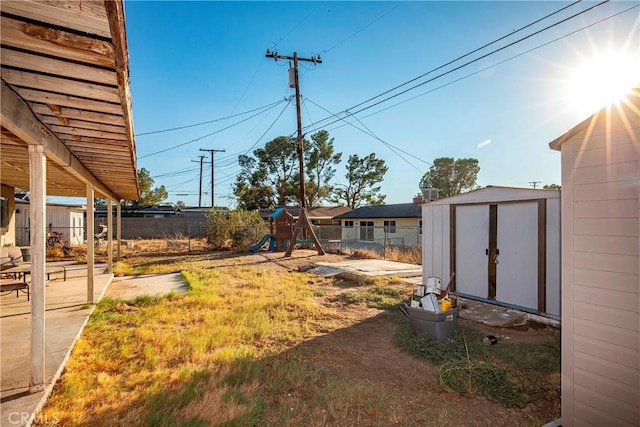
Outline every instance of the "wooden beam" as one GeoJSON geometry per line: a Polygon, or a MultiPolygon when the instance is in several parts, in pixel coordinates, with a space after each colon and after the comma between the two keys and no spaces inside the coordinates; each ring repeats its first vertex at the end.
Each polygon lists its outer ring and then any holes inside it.
{"type": "Polygon", "coordinates": [[[108,68],[115,68],[115,55],[112,43],[84,35],[80,35],[3,16],[1,17],[2,43],[6,45],[39,53],[108,68]]]}
{"type": "Polygon", "coordinates": [[[48,158],[61,165],[75,177],[85,183],[92,183],[100,193],[108,197],[116,198],[111,191],[90,172],[57,137],[42,124],[24,101],[2,80],[1,89],[1,116],[3,126],[15,135],[30,145],[40,145],[45,147],[48,158]]]}
{"type": "MultiPolygon", "coordinates": [[[[45,371],[45,262],[46,258],[45,247],[46,213],[46,149],[40,145],[29,145],[30,203],[30,244],[32,257],[31,266],[31,338],[30,343],[31,369],[29,387],[29,393],[40,392],[44,390],[45,371]]],[[[5,98],[3,89],[2,93],[3,119],[4,124],[4,108],[5,98]]]]}
{"type": "Polygon", "coordinates": [[[94,202],[95,195],[94,188],[91,184],[87,184],[86,188],[87,210],[87,254],[86,258],[88,274],[87,277],[87,303],[93,304],[94,300],[94,268],[95,258],[94,241],[95,225],[94,202]]]}

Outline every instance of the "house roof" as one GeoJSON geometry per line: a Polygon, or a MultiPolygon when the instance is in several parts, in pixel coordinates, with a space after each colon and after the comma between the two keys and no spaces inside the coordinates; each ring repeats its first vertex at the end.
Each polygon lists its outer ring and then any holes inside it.
{"type": "Polygon", "coordinates": [[[637,121],[640,116],[640,85],[631,90],[629,94],[619,102],[603,108],[569,130],[559,137],[549,143],[550,148],[554,150],[560,150],[561,145],[568,140],[574,138],[582,132],[588,132],[589,128],[593,126],[599,117],[608,117],[612,114],[618,118],[625,117],[622,121],[623,128],[629,126],[629,120],[633,117],[637,121]]]}
{"type": "Polygon", "coordinates": [[[4,0],[0,2],[2,43],[1,52],[1,152],[0,183],[29,190],[29,146],[42,146],[46,160],[46,195],[86,197],[87,184],[93,185],[98,197],[133,200],[139,199],[131,98],[129,87],[129,64],[123,0],[107,1],[65,0],[53,2],[4,0]]]}
{"type": "Polygon", "coordinates": [[[412,203],[405,203],[401,204],[376,205],[368,206],[362,206],[356,209],[334,217],[334,219],[368,218],[420,218],[422,215],[422,204],[412,203]]]}
{"type": "Polygon", "coordinates": [[[544,199],[553,198],[560,198],[560,190],[538,189],[519,187],[493,186],[487,186],[482,188],[476,189],[468,192],[426,203],[424,206],[445,205],[452,204],[498,202],[520,200],[544,199]]]}
{"type": "Polygon", "coordinates": [[[332,219],[338,215],[344,214],[352,210],[351,208],[343,206],[331,206],[327,207],[319,206],[319,207],[308,208],[308,217],[311,219],[332,219]]]}
{"type": "MultiPolygon", "coordinates": [[[[308,208],[307,213],[307,217],[312,220],[319,219],[332,219],[336,216],[347,212],[351,210],[350,208],[342,206],[331,206],[327,207],[321,206],[308,208]]],[[[299,217],[300,208],[297,206],[289,206],[285,207],[279,207],[274,210],[269,210],[259,211],[262,218],[271,220],[271,219],[276,217],[284,210],[295,218],[299,217]]]]}

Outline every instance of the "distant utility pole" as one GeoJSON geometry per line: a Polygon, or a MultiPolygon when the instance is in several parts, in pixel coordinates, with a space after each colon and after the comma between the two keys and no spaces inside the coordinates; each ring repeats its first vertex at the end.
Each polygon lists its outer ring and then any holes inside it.
{"type": "Polygon", "coordinates": [[[304,149],[302,129],[302,121],[300,99],[300,91],[298,65],[299,61],[311,62],[315,64],[322,63],[320,56],[308,58],[299,58],[296,51],[292,56],[280,55],[267,49],[266,54],[266,58],[273,58],[276,62],[278,59],[293,60],[293,68],[290,68],[290,81],[289,86],[295,88],[297,123],[297,151],[299,159],[300,191],[300,211],[298,220],[295,226],[293,236],[285,254],[286,257],[290,257],[297,240],[298,236],[306,230],[312,239],[319,255],[324,255],[325,253],[316,236],[307,215],[306,206],[305,184],[304,163],[304,149]],[[293,69],[293,77],[291,75],[293,69]]]}
{"type": "MultiPolygon", "coordinates": [[[[203,168],[203,159],[205,158],[204,154],[197,157],[199,157],[200,169],[199,191],[199,198],[198,205],[199,209],[201,207],[202,189],[203,168]]],[[[191,162],[197,162],[195,161],[191,160],[193,161],[191,162]]]]}
{"type": "Polygon", "coordinates": [[[541,181],[530,181],[529,184],[531,184],[531,185],[535,190],[536,188],[538,186],[536,185],[541,183],[541,181]]]}
{"type": "Polygon", "coordinates": [[[225,150],[208,149],[204,149],[200,148],[200,151],[210,152],[211,154],[211,175],[212,173],[211,180],[211,187],[212,185],[211,194],[211,206],[213,210],[215,206],[214,201],[214,156],[215,152],[225,152],[225,150]]]}

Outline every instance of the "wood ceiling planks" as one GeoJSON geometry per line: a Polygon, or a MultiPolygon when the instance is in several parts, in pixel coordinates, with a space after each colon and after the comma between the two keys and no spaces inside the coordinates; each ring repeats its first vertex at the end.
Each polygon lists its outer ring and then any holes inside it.
{"type": "MultiPolygon", "coordinates": [[[[126,44],[123,1],[67,0],[28,0],[10,1],[4,0],[0,2],[2,47],[0,52],[2,80],[25,101],[43,126],[54,135],[97,180],[98,188],[103,185],[113,194],[129,200],[138,199],[138,188],[128,69],[128,50],[126,44]]],[[[75,182],[67,184],[55,183],[56,192],[65,189],[84,195],[86,185],[77,179],[82,176],[70,169],[70,165],[58,165],[54,162],[64,162],[63,158],[52,153],[52,169],[48,171],[47,182],[58,179],[75,182]]],[[[25,161],[14,157],[25,153],[11,152],[7,144],[16,142],[2,134],[2,161],[11,160],[18,171],[26,165],[25,161]]]]}
{"type": "Polygon", "coordinates": [[[109,42],[89,37],[85,35],[80,35],[11,18],[3,15],[1,19],[2,31],[2,44],[8,46],[51,56],[65,58],[69,60],[110,68],[115,68],[115,56],[113,44],[109,42]]]}
{"type": "Polygon", "coordinates": [[[57,0],[2,0],[2,7],[3,12],[14,14],[34,20],[52,24],[56,26],[67,28],[107,38],[111,38],[111,32],[107,20],[106,10],[102,1],[88,0],[56,1],[57,0]]]}

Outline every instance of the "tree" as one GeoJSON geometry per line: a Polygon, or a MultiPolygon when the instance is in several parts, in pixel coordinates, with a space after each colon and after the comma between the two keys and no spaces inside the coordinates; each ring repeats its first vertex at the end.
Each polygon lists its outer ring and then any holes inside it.
{"type": "Polygon", "coordinates": [[[336,170],[334,166],[341,162],[342,153],[334,153],[333,138],[329,139],[329,134],[325,129],[311,135],[311,142],[305,141],[305,159],[307,180],[305,186],[306,203],[308,207],[315,207],[320,201],[329,199],[333,191],[333,186],[328,183],[335,174],[336,170]]]}
{"type": "Polygon", "coordinates": [[[297,163],[296,144],[292,139],[286,136],[280,136],[267,143],[264,148],[260,148],[253,151],[253,157],[241,154],[238,159],[241,171],[237,177],[233,192],[236,197],[238,206],[242,209],[251,210],[262,208],[273,208],[277,206],[284,206],[296,200],[298,186],[296,185],[297,173],[297,163]]]}
{"type": "Polygon", "coordinates": [[[154,206],[159,204],[168,198],[168,193],[163,184],[160,187],[152,188],[154,181],[151,177],[148,170],[142,167],[138,172],[138,183],[141,196],[139,200],[133,204],[137,206],[154,206]]]}
{"type": "Polygon", "coordinates": [[[335,189],[333,201],[339,203],[343,203],[352,209],[359,207],[364,202],[373,205],[384,204],[386,195],[380,194],[380,186],[375,185],[382,182],[388,168],[385,164],[384,160],[376,158],[375,154],[373,153],[361,158],[357,155],[350,155],[347,164],[347,172],[345,176],[348,184],[339,186],[335,189]]]}
{"type": "Polygon", "coordinates": [[[553,184],[544,185],[543,188],[543,189],[556,190],[561,190],[561,186],[557,184],[553,183],[553,184]]]}
{"type": "Polygon", "coordinates": [[[456,160],[449,157],[441,157],[434,160],[432,165],[422,178],[420,182],[420,188],[434,188],[438,190],[439,197],[448,197],[472,190],[477,187],[477,176],[480,170],[478,160],[473,158],[463,158],[456,160]]]}

